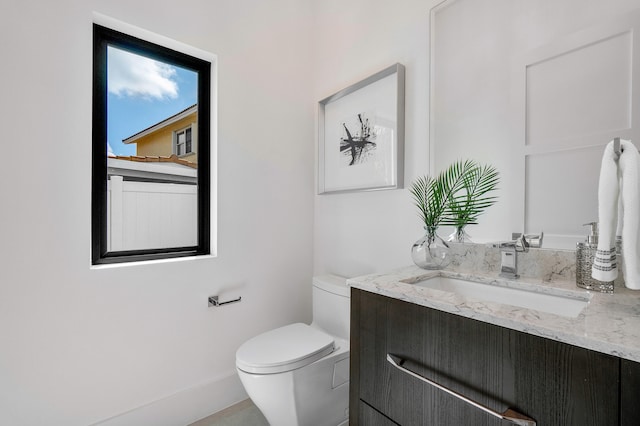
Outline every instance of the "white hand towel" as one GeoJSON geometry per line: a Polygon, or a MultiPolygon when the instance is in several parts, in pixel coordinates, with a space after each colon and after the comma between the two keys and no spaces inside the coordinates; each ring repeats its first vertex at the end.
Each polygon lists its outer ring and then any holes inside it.
{"type": "Polygon", "coordinates": [[[624,151],[621,155],[619,161],[619,167],[621,175],[621,196],[623,216],[621,221],[622,227],[622,251],[625,265],[624,270],[625,284],[628,288],[637,290],[640,289],[640,179],[640,154],[635,146],[630,141],[622,141],[622,147],[624,151]]]}
{"type": "Polygon", "coordinates": [[[592,271],[592,277],[601,281],[612,281],[617,277],[618,273],[615,245],[616,235],[622,235],[622,246],[625,263],[624,275],[626,287],[633,289],[640,289],[640,252],[639,248],[640,240],[640,155],[634,145],[630,141],[622,140],[621,147],[623,151],[617,161],[613,149],[613,142],[608,144],[603,155],[600,177],[598,194],[599,206],[599,237],[598,248],[592,271]]]}
{"type": "Polygon", "coordinates": [[[618,221],[619,186],[618,167],[613,147],[613,142],[610,142],[605,148],[602,160],[600,173],[598,195],[598,206],[599,228],[598,246],[596,255],[592,269],[592,277],[597,280],[602,281],[613,281],[618,275],[615,245],[616,232],[618,221]]]}

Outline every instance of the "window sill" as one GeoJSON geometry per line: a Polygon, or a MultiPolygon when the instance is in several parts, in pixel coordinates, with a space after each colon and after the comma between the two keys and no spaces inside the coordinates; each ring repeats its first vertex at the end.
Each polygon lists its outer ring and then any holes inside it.
{"type": "Polygon", "coordinates": [[[209,254],[207,255],[187,256],[183,257],[149,260],[129,262],[124,262],[104,264],[100,264],[90,265],[90,270],[95,270],[110,269],[128,267],[144,266],[156,264],[191,261],[196,261],[206,259],[214,259],[218,256],[214,254],[209,254]]]}

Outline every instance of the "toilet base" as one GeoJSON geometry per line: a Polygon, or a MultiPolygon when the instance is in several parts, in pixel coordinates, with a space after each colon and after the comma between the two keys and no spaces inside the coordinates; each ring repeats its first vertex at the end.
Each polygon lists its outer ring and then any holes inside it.
{"type": "Polygon", "coordinates": [[[251,374],[238,369],[239,376],[249,396],[272,426],[335,426],[348,424],[348,402],[349,398],[348,369],[345,376],[344,366],[348,366],[349,346],[348,342],[336,339],[337,349],[332,353],[313,363],[291,371],[273,374],[251,374]]]}

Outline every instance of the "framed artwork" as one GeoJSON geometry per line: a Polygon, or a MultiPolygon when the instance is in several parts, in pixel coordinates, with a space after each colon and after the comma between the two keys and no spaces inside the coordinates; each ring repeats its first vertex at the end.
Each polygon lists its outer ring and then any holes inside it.
{"type": "Polygon", "coordinates": [[[403,188],[404,142],[404,97],[405,67],[400,64],[396,64],[379,72],[324,99],[319,102],[318,175],[318,194],[368,190],[377,190],[403,188]]]}

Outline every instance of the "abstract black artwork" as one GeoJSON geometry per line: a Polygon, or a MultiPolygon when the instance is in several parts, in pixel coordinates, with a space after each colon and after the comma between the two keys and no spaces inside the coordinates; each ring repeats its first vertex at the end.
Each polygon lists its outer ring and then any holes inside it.
{"type": "Polygon", "coordinates": [[[342,123],[345,135],[340,140],[340,152],[350,159],[348,165],[351,166],[366,161],[370,154],[376,147],[375,141],[376,136],[369,119],[365,117],[363,113],[357,114],[357,123],[359,127],[350,131],[346,123],[342,123]]]}

